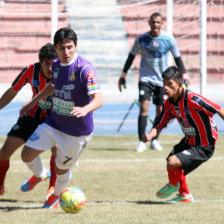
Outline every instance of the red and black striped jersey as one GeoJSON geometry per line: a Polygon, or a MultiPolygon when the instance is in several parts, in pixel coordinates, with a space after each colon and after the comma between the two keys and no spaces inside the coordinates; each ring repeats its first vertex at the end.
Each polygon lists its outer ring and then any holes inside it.
{"type": "Polygon", "coordinates": [[[175,118],[177,119],[180,125],[185,136],[185,143],[191,146],[202,146],[215,145],[218,135],[218,129],[215,123],[213,116],[216,113],[222,108],[218,105],[205,98],[204,97],[189,90],[183,90],[181,96],[175,103],[172,98],[166,99],[164,103],[162,112],[158,120],[155,120],[154,127],[161,131],[166,124],[171,120],[175,118]]]}
{"type": "MultiPolygon", "coordinates": [[[[38,92],[42,90],[50,80],[46,78],[42,72],[42,71],[40,63],[35,63],[30,65],[23,69],[13,82],[12,84],[12,88],[17,92],[21,90],[23,86],[27,84],[28,83],[30,84],[32,89],[33,97],[38,94],[38,92]]],[[[37,118],[38,119],[46,119],[47,114],[50,112],[51,101],[51,97],[46,98],[48,99],[42,100],[37,104],[35,106],[29,113],[28,116],[37,118]]]]}

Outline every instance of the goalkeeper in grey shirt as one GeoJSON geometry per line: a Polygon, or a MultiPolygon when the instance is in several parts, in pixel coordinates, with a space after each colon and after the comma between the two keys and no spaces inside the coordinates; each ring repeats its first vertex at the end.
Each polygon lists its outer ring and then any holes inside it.
{"type": "MultiPolygon", "coordinates": [[[[147,119],[151,98],[156,106],[156,119],[158,118],[162,110],[163,101],[164,93],[162,76],[162,72],[166,70],[168,66],[168,62],[169,52],[171,53],[177,66],[182,72],[185,85],[188,87],[189,81],[175,38],[171,35],[169,35],[162,30],[163,20],[162,15],[156,12],[151,15],[148,22],[150,27],[150,31],[138,36],[137,37],[125,63],[120,79],[119,77],[118,86],[119,90],[122,91],[122,87],[126,89],[126,79],[127,73],[132,64],[135,57],[140,50],[141,54],[141,59],[139,75],[139,81],[138,85],[139,89],[139,93],[140,111],[138,119],[138,129],[139,143],[136,150],[138,152],[143,152],[147,150],[146,144],[142,141],[142,136],[144,135],[147,124],[147,119]]],[[[150,148],[155,149],[159,151],[164,150],[157,139],[158,136],[152,140],[150,148]]]]}

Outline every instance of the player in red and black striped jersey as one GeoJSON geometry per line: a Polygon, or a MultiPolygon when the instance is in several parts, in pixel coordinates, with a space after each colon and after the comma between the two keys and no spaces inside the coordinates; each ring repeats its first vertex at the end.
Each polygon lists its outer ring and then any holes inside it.
{"type": "Polygon", "coordinates": [[[211,158],[214,152],[216,142],[218,135],[218,129],[212,116],[217,113],[224,120],[224,110],[222,107],[200,95],[193,92],[182,87],[183,78],[179,69],[173,66],[171,66],[162,74],[165,93],[168,97],[164,103],[162,112],[158,120],[155,121],[153,127],[149,133],[144,135],[143,138],[145,142],[149,141],[158,134],[169,121],[176,118],[180,125],[185,136],[173,149],[167,158],[167,167],[169,183],[159,190],[156,194],[158,198],[166,198],[179,189],[179,195],[169,202],[192,202],[193,198],[188,189],[185,177],[186,175],[195,169],[204,162],[211,158]]]}
{"type": "MultiPolygon", "coordinates": [[[[5,190],[4,183],[6,173],[9,167],[9,160],[12,154],[21,146],[25,143],[40,123],[44,122],[50,110],[51,104],[51,96],[46,99],[41,101],[32,108],[29,113],[27,117],[20,117],[17,122],[8,133],[6,140],[0,151],[0,195],[4,194],[5,190]]],[[[46,85],[51,79],[51,66],[52,62],[57,56],[52,44],[48,43],[41,48],[39,52],[39,62],[30,65],[23,69],[13,82],[11,87],[4,93],[0,99],[0,110],[4,107],[13,100],[13,99],[22,88],[25,84],[30,84],[32,89],[33,97],[46,86],[46,85]]],[[[51,165],[51,177],[49,187],[54,187],[56,176],[54,169],[55,163],[56,151],[57,149],[56,146],[52,148],[52,155],[50,163],[51,165]]]]}

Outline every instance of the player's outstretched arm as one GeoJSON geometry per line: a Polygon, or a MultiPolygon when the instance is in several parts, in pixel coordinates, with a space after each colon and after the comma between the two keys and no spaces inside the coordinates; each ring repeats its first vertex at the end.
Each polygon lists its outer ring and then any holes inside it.
{"type": "Polygon", "coordinates": [[[220,117],[224,120],[224,108],[221,108],[218,113],[220,117]]]}
{"type": "Polygon", "coordinates": [[[26,116],[27,116],[28,113],[40,100],[49,96],[52,95],[54,88],[51,84],[51,82],[47,84],[44,89],[37,94],[34,98],[23,106],[20,111],[20,115],[21,117],[26,116]]]}
{"type": "Polygon", "coordinates": [[[90,103],[83,107],[73,107],[71,111],[71,115],[72,114],[77,117],[83,117],[87,115],[89,113],[97,109],[102,106],[103,102],[103,98],[101,93],[94,93],[96,94],[91,94],[92,99],[90,103]]]}
{"type": "Polygon", "coordinates": [[[1,109],[3,108],[11,102],[17,94],[19,92],[15,91],[11,86],[2,96],[0,99],[0,109],[1,109]]]}

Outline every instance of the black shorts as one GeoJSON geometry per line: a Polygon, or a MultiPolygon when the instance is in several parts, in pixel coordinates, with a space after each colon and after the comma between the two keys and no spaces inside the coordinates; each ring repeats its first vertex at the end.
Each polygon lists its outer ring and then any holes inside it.
{"type": "Polygon", "coordinates": [[[30,117],[21,117],[16,121],[18,122],[14,125],[13,126],[7,135],[8,136],[12,136],[17,137],[22,139],[26,142],[35,130],[39,124],[43,123],[46,120],[42,119],[38,119],[30,117]]]}
{"type": "Polygon", "coordinates": [[[153,104],[158,105],[162,105],[164,101],[164,93],[165,95],[164,88],[162,87],[160,87],[147,82],[139,82],[138,86],[139,88],[139,101],[141,102],[146,100],[151,101],[151,98],[153,98],[153,104]]]}
{"type": "Polygon", "coordinates": [[[179,160],[180,160],[182,165],[182,169],[184,170],[184,175],[186,175],[195,169],[199,166],[204,162],[211,158],[214,152],[215,147],[214,145],[206,146],[190,146],[186,144],[185,145],[184,139],[182,139],[179,144],[175,145],[173,149],[170,153],[167,158],[172,155],[176,155],[179,160]]]}

